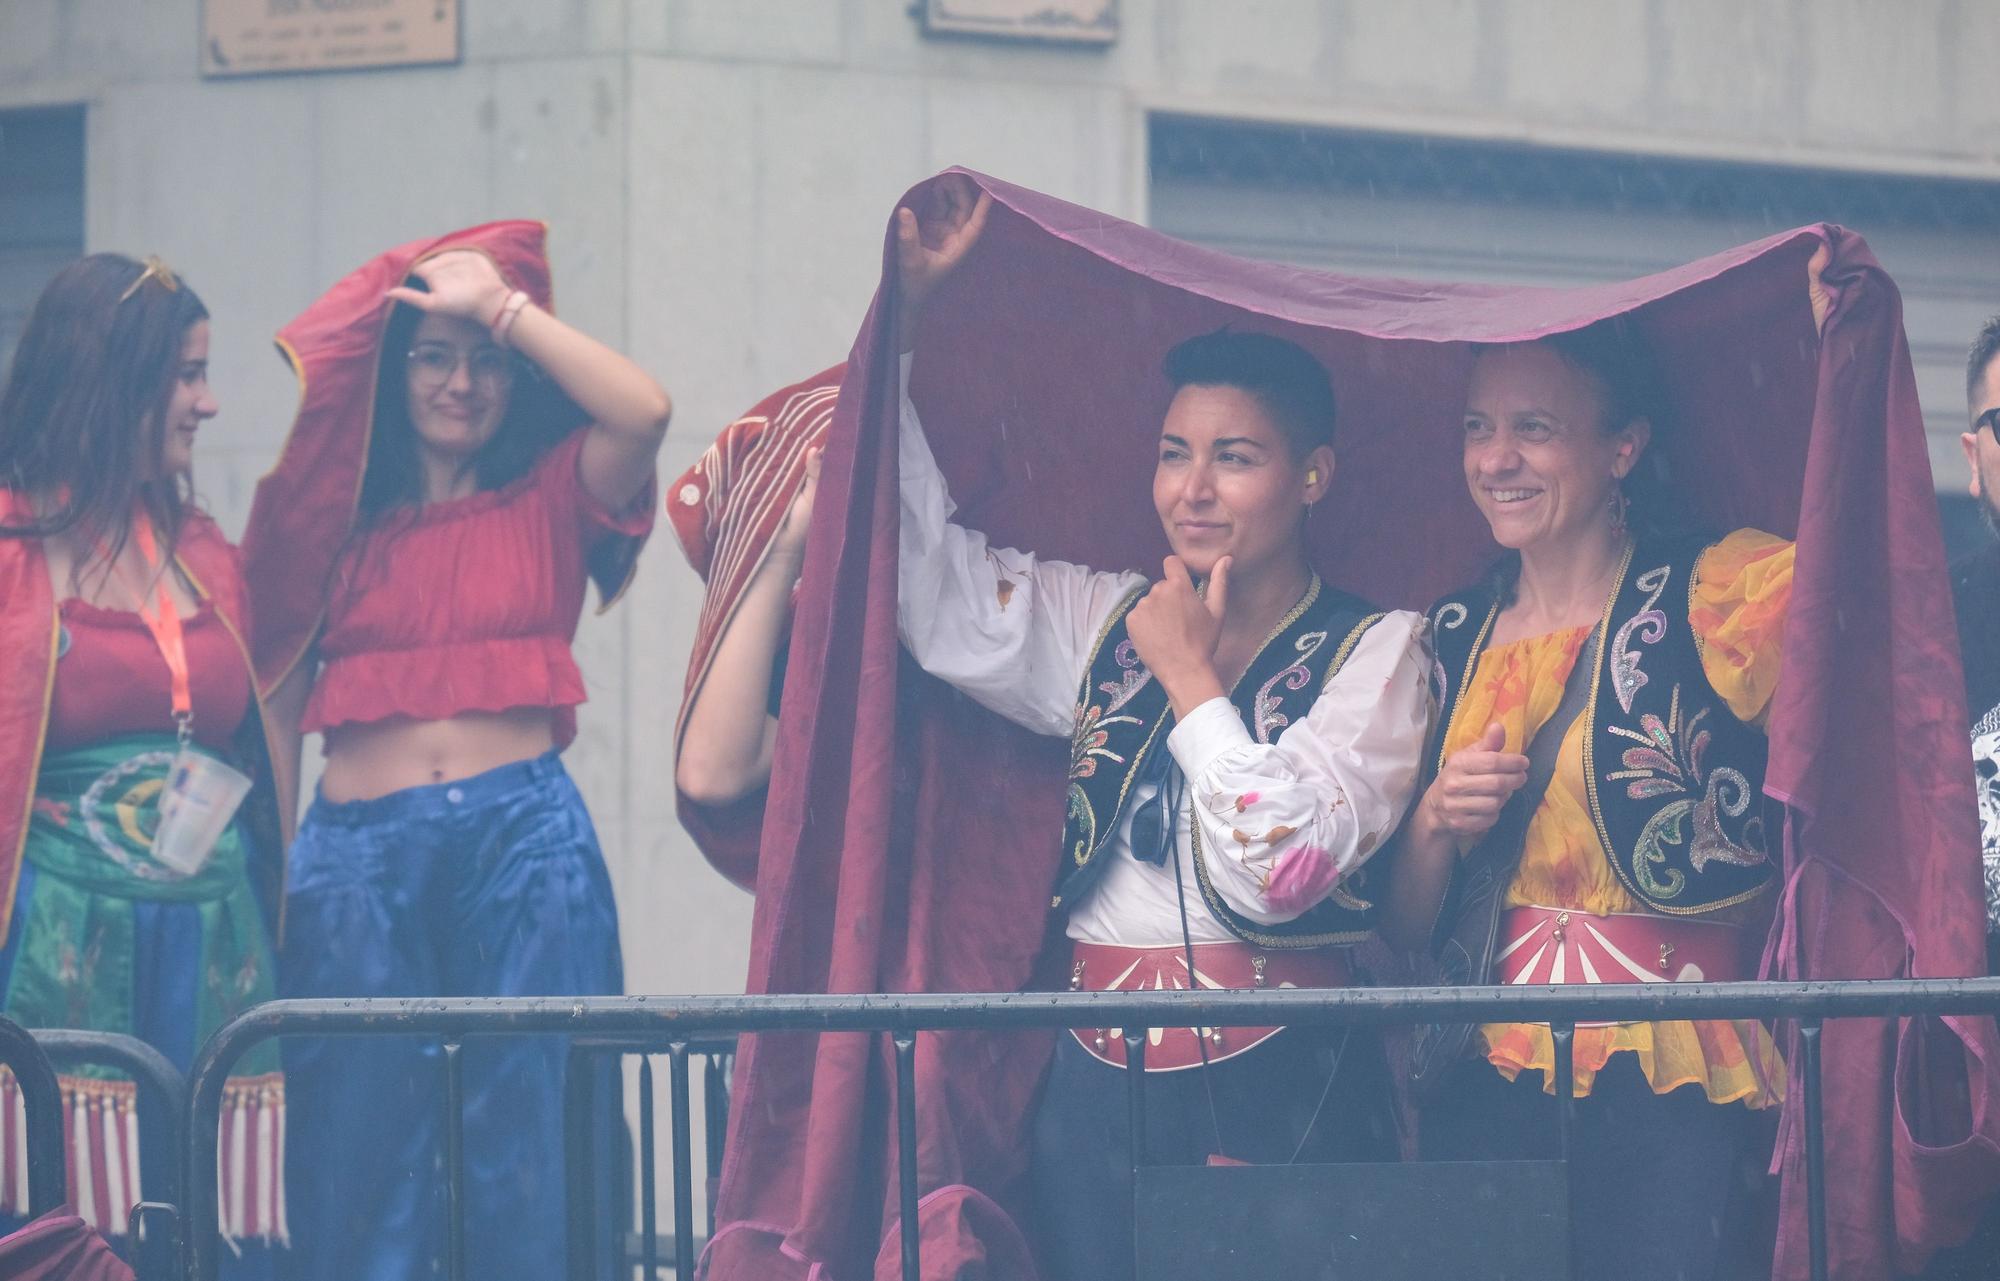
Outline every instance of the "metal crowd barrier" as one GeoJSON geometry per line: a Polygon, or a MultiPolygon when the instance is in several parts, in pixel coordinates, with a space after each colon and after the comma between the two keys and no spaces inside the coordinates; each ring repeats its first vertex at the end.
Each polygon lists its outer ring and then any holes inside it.
{"type": "Polygon", "coordinates": [[[636,1267],[647,1281],[658,1277],[663,1257],[686,1277],[714,1229],[715,1193],[720,1178],[727,1121],[729,1073],[736,1047],[734,1036],[681,1038],[581,1037],[572,1042],[565,1080],[565,1149],[569,1266],[570,1277],[598,1277],[596,1219],[599,1163],[594,1152],[597,1074],[591,1069],[601,1061],[638,1057],[638,1132],[636,1144],[640,1222],[636,1240],[621,1233],[616,1254],[622,1277],[636,1267]],[[663,1245],[658,1233],[654,1074],[650,1058],[662,1054],[669,1059],[671,1137],[674,1165],[672,1234],[663,1245]],[[692,1195],[691,1055],[703,1059],[704,1155],[707,1197],[705,1236],[695,1237],[692,1195]]]}
{"type": "Polygon", "coordinates": [[[25,1140],[28,1189],[28,1218],[35,1218],[59,1208],[67,1197],[64,1139],[64,1121],[59,1083],[53,1063],[27,1030],[4,1018],[0,1018],[0,1065],[11,1070],[23,1098],[26,1127],[25,1140]]]}
{"type": "Polygon", "coordinates": [[[86,1064],[109,1067],[128,1073],[138,1085],[142,1184],[147,1198],[126,1208],[131,1260],[139,1281],[172,1281],[181,1274],[179,1223],[184,1146],[180,1127],[186,1113],[187,1084],[180,1070],[157,1048],[131,1035],[79,1029],[36,1029],[29,1033],[57,1069],[86,1064]]]}
{"type": "MultiPolygon", "coordinates": [[[[901,1260],[906,1281],[920,1278],[914,1089],[916,1034],[937,1029],[1125,1028],[1135,1164],[1143,1141],[1145,1029],[1153,1027],[1382,1026],[1428,1022],[1528,1022],[1549,1024],[1556,1038],[1560,1125],[1566,1142],[1573,1108],[1570,1045],[1578,1022],[1778,1018],[1797,1023],[1800,1049],[1794,1066],[1804,1099],[1810,1270],[1816,1281],[1827,1277],[1821,1027],[1830,1018],[2000,1013],[2000,979],[1781,982],[1473,988],[1382,988],[990,994],[278,1001],[252,1009],[215,1033],[194,1065],[187,1126],[185,1255],[190,1281],[213,1281],[217,1260],[217,1133],[223,1085],[230,1067],[253,1046],[279,1036],[424,1035],[442,1040],[447,1136],[448,1277],[465,1277],[461,1042],[470,1037],[543,1034],[646,1047],[665,1045],[670,1056],[676,1187],[689,1187],[687,1052],[700,1036],[775,1031],[841,1031],[889,1034],[895,1050],[901,1260]]],[[[691,1216],[676,1193],[676,1245],[691,1241],[691,1216]]],[[[674,1264],[683,1281],[693,1276],[694,1252],[676,1248],[674,1264]]]]}

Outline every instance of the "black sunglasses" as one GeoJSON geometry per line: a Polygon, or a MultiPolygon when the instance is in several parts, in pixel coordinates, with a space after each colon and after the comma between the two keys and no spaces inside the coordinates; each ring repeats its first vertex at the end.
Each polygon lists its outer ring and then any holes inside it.
{"type": "Polygon", "coordinates": [[[1151,783],[1157,790],[1135,809],[1131,823],[1130,842],[1133,856],[1141,861],[1165,868],[1173,855],[1177,841],[1177,820],[1184,789],[1184,779],[1171,752],[1162,745],[1144,762],[1135,783],[1151,783]]]}
{"type": "Polygon", "coordinates": [[[1990,433],[1994,436],[1996,443],[2000,443],[2000,406],[1996,406],[1979,415],[1974,421],[1973,430],[1975,435],[1983,430],[1990,433]]]}

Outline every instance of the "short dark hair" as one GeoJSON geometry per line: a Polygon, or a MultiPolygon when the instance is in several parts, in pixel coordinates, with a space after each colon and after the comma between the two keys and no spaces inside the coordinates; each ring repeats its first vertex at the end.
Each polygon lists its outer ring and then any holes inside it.
{"type": "Polygon", "coordinates": [[[1979,385],[1990,365],[2000,353],[2000,315],[1996,315],[1985,323],[1974,340],[1968,354],[1966,382],[1968,407],[1976,402],[1979,385]]]}
{"type": "Polygon", "coordinates": [[[1288,441],[1296,458],[1333,442],[1337,407],[1330,377],[1323,364],[1301,346],[1273,335],[1224,329],[1183,340],[1169,351],[1163,363],[1164,375],[1176,391],[1188,386],[1232,386],[1253,395],[1288,441]]]}

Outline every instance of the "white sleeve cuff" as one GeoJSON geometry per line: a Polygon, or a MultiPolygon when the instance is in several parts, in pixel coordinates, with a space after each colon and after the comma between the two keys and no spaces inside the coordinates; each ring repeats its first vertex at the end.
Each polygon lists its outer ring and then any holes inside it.
{"type": "Polygon", "coordinates": [[[1185,776],[1191,781],[1196,779],[1223,754],[1235,748],[1252,745],[1252,740],[1236,708],[1226,697],[1218,695],[1191,710],[1170,733],[1168,745],[1185,776]]]}

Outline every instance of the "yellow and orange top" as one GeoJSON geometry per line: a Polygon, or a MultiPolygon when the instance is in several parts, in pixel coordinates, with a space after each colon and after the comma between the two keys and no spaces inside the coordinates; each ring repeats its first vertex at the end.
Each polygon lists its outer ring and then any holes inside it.
{"type": "MultiPolygon", "coordinates": [[[[1698,562],[1689,616],[1709,682],[1739,719],[1762,726],[1779,677],[1784,617],[1792,583],[1793,544],[1757,530],[1738,530],[1708,549],[1698,562]]],[[[1596,1074],[1615,1052],[1632,1051],[1656,1093],[1699,1082],[1712,1102],[1764,1107],[1783,1100],[1785,1073],[1782,1059],[1763,1024],[1749,1020],[1638,1023],[1576,1029],[1573,1058],[1578,1094],[1587,1094],[1596,1074]]],[[[1542,905],[1598,914],[1645,912],[1648,908],[1626,891],[1601,846],[1589,807],[1583,758],[1584,718],[1579,717],[1563,737],[1549,789],[1529,824],[1520,865],[1506,897],[1507,906],[1542,905]]],[[[1554,712],[1590,628],[1576,628],[1494,645],[1481,654],[1443,748],[1447,755],[1473,743],[1496,721],[1505,728],[1507,751],[1519,752],[1554,712]]],[[[1487,1059],[1510,1080],[1524,1069],[1540,1070],[1553,1091],[1554,1045],[1547,1026],[1490,1023],[1481,1029],[1487,1059]]]]}

